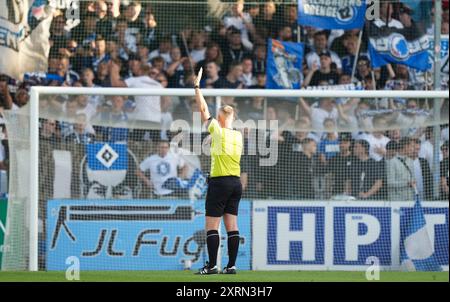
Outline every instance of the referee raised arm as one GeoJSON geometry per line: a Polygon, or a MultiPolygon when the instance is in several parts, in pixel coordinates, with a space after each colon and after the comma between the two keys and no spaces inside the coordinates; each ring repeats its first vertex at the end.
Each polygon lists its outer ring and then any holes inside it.
{"type": "Polygon", "coordinates": [[[199,88],[200,81],[202,76],[202,68],[199,72],[195,81],[195,97],[197,105],[200,109],[201,117],[203,122],[208,121],[207,125],[208,131],[211,135],[211,165],[210,178],[206,198],[206,219],[207,245],[209,261],[197,274],[203,275],[218,274],[217,261],[217,256],[220,243],[220,239],[218,230],[221,218],[223,217],[228,236],[228,249],[229,261],[226,267],[222,271],[223,274],[236,274],[236,269],[235,264],[238,251],[240,238],[237,223],[238,208],[242,193],[242,188],[240,180],[240,161],[243,145],[242,133],[232,129],[232,124],[235,118],[235,113],[233,107],[229,106],[224,106],[220,108],[218,115],[216,119],[210,115],[206,102],[199,88]]]}

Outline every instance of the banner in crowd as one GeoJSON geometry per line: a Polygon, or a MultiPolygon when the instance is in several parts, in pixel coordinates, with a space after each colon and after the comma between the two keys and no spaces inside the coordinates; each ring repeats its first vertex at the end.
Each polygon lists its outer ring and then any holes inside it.
{"type": "Polygon", "coordinates": [[[0,199],[0,270],[2,266],[2,257],[4,246],[4,241],[6,229],[7,206],[7,199],[0,199]]]}
{"type": "MultiPolygon", "coordinates": [[[[411,222],[415,222],[414,202],[343,202],[339,201],[327,202],[254,201],[253,206],[253,229],[258,230],[253,233],[253,270],[365,270],[376,261],[382,270],[400,270],[402,257],[411,235],[411,222]]],[[[448,270],[449,219],[449,209],[448,202],[423,202],[422,206],[433,255],[442,269],[448,270]]],[[[422,242],[419,246],[423,246],[429,242],[422,242]]]]}
{"type": "Polygon", "coordinates": [[[267,73],[266,88],[271,89],[299,89],[301,86],[302,75],[301,71],[302,67],[302,62],[304,51],[304,47],[302,43],[288,42],[283,42],[269,38],[268,46],[267,67],[267,73]]]}
{"type": "Polygon", "coordinates": [[[305,88],[302,89],[309,90],[356,90],[364,90],[363,84],[360,82],[356,83],[334,85],[330,85],[312,86],[308,86],[305,88]]]}
{"type": "Polygon", "coordinates": [[[428,35],[424,34],[420,34],[418,30],[412,33],[407,34],[405,29],[401,29],[390,27],[379,28],[372,23],[369,32],[369,50],[372,66],[376,68],[383,66],[389,63],[400,64],[406,65],[413,68],[424,71],[430,69],[429,54],[429,42],[428,35]]]}
{"type": "MultiPolygon", "coordinates": [[[[448,58],[449,52],[449,35],[441,35],[440,53],[441,65],[440,72],[441,70],[441,75],[447,79],[448,81],[449,73],[449,56],[448,58]]],[[[434,40],[434,36],[432,35],[428,35],[429,41],[430,41],[428,50],[431,68],[432,70],[434,63],[434,49],[435,45],[434,40]]]]}
{"type": "Polygon", "coordinates": [[[24,73],[28,71],[40,71],[45,72],[47,69],[47,60],[50,47],[49,42],[49,30],[52,19],[52,8],[45,5],[46,1],[42,0],[23,0],[19,1],[2,1],[0,4],[0,72],[13,78],[21,80],[24,73]]]}
{"type": "Polygon", "coordinates": [[[366,11],[366,0],[298,0],[298,25],[311,26],[324,29],[342,29],[347,30],[351,29],[362,28],[364,24],[366,11]]]}
{"type": "MultiPolygon", "coordinates": [[[[81,270],[181,270],[189,267],[194,270],[201,268],[207,259],[206,236],[204,229],[204,202],[193,203],[187,200],[60,200],[50,200],[47,204],[46,255],[46,270],[67,270],[66,259],[71,256],[78,256],[81,270]]],[[[249,270],[251,263],[251,202],[243,200],[240,204],[239,215],[240,246],[236,266],[243,270],[249,270]]],[[[224,243],[222,253],[222,265],[227,263],[227,245],[224,243]]],[[[221,235],[226,238],[226,232],[222,224],[221,235]]]]}

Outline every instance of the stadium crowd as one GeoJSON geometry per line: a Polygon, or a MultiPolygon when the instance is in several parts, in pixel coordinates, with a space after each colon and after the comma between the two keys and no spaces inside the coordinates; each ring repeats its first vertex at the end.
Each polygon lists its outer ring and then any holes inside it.
{"type": "MultiPolygon", "coordinates": [[[[34,85],[72,87],[192,88],[196,72],[202,67],[205,71],[201,88],[253,89],[266,87],[267,39],[272,38],[282,41],[297,41],[298,35],[306,47],[302,71],[302,87],[348,84],[357,81],[364,89],[417,90],[432,89],[432,76],[400,64],[392,64],[372,70],[367,48],[368,38],[364,32],[359,46],[359,30],[326,30],[297,26],[297,5],[279,4],[272,0],[249,4],[237,0],[218,22],[199,26],[195,24],[185,25],[178,33],[158,23],[158,13],[150,2],[130,1],[109,1],[81,1],[81,24],[67,31],[64,11],[55,11],[50,30],[50,48],[47,73],[27,73],[22,81],[0,75],[0,110],[17,110],[29,101],[29,88],[34,85]]],[[[224,98],[221,103],[235,106],[240,120],[279,120],[280,131],[266,133],[265,139],[278,141],[278,161],[274,166],[260,167],[261,155],[243,155],[242,178],[246,196],[252,198],[275,198],[328,199],[334,196],[350,195],[360,199],[399,200],[412,199],[415,184],[425,200],[436,199],[433,195],[433,127],[426,126],[432,119],[433,102],[425,100],[386,99],[382,100],[358,99],[284,100],[259,98],[224,98]]],[[[96,141],[169,141],[173,135],[168,129],[172,121],[179,119],[192,121],[192,113],[198,111],[192,97],[181,98],[148,96],[129,98],[122,96],[107,97],[79,95],[75,97],[58,96],[43,98],[40,103],[40,110],[56,118],[41,120],[41,140],[85,144],[96,141]],[[160,130],[129,130],[122,128],[130,120],[157,123],[160,130]],[[96,120],[109,121],[110,127],[94,125],[96,120]]],[[[433,35],[433,13],[419,22],[415,21],[417,14],[406,3],[381,1],[379,18],[371,22],[383,26],[421,30],[433,35]]],[[[442,126],[440,153],[441,173],[439,198],[448,198],[448,124],[442,126]]],[[[1,119],[3,138],[0,147],[0,169],[8,170],[8,154],[7,133],[1,119]]],[[[442,34],[448,35],[449,28],[448,1],[443,1],[442,34]]],[[[448,121],[448,101],[439,108],[448,121]]],[[[215,100],[207,97],[210,111],[214,112],[215,100]]],[[[448,70],[441,89],[448,89],[448,70]]],[[[151,186],[142,173],[141,180],[151,186]]]]}

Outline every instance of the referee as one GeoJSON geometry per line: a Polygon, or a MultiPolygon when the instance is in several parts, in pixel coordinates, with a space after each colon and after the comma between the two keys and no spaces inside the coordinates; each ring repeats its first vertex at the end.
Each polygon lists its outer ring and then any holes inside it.
{"type": "Polygon", "coordinates": [[[195,81],[195,99],[201,114],[202,122],[208,121],[207,126],[208,131],[211,135],[211,165],[210,178],[206,198],[206,219],[207,245],[209,260],[206,265],[196,273],[202,275],[218,274],[217,261],[217,257],[220,239],[218,230],[221,218],[223,217],[228,236],[228,251],[229,261],[226,267],[222,270],[222,274],[236,274],[236,269],[235,264],[238,252],[240,238],[237,223],[238,208],[242,193],[242,188],[240,180],[240,161],[243,145],[243,140],[241,132],[232,129],[232,124],[235,118],[235,113],[233,107],[229,106],[224,106],[220,108],[217,119],[214,118],[210,115],[207,104],[199,88],[202,72],[202,67],[195,81]]]}

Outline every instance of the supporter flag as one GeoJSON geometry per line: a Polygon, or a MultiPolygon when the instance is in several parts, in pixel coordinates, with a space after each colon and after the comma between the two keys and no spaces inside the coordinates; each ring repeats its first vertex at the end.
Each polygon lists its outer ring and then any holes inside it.
{"type": "Polygon", "coordinates": [[[311,26],[326,29],[346,29],[344,30],[362,28],[364,24],[366,8],[366,0],[360,0],[336,1],[322,0],[298,0],[298,24],[300,25],[311,26]]]}
{"type": "Polygon", "coordinates": [[[31,1],[20,1],[20,5],[17,5],[16,1],[4,1],[3,5],[0,9],[0,36],[5,37],[0,39],[0,72],[18,80],[22,80],[24,72],[28,71],[45,72],[47,69],[47,59],[50,48],[49,39],[50,34],[49,30],[52,19],[52,8],[48,5],[44,7],[46,1],[36,0],[30,5],[31,1]]]}
{"type": "Polygon", "coordinates": [[[401,29],[389,27],[378,28],[372,23],[369,30],[369,50],[372,66],[377,67],[383,66],[389,63],[402,64],[423,71],[427,70],[431,68],[428,51],[429,45],[429,40],[427,35],[419,32],[419,30],[411,31],[406,31],[405,29],[401,29]]]}
{"type": "Polygon", "coordinates": [[[302,76],[301,72],[304,49],[302,43],[288,42],[282,42],[271,38],[268,43],[268,50],[266,75],[267,73],[266,88],[271,89],[299,89],[301,85],[301,80],[302,76]]]}
{"type": "Polygon", "coordinates": [[[127,170],[128,158],[127,145],[125,144],[94,143],[86,145],[88,166],[90,170],[127,170]]]}
{"type": "Polygon", "coordinates": [[[186,191],[188,193],[190,200],[194,201],[200,199],[206,193],[207,185],[206,178],[204,174],[202,173],[200,169],[195,169],[195,170],[190,179],[184,180],[178,177],[169,178],[163,183],[163,188],[176,191],[178,192],[182,192],[186,191]]]}
{"type": "Polygon", "coordinates": [[[410,217],[406,220],[410,223],[406,228],[401,255],[401,264],[406,270],[413,271],[442,271],[442,267],[438,263],[434,255],[434,248],[426,228],[426,222],[423,210],[420,201],[419,194],[416,194],[416,199],[414,207],[411,212],[410,217]]]}

